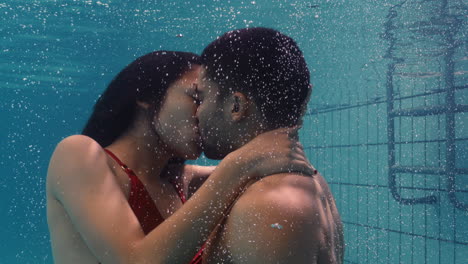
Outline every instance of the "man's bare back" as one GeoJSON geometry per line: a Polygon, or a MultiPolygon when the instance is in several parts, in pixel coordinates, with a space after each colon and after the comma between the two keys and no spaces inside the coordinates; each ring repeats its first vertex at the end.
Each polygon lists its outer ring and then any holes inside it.
{"type": "Polygon", "coordinates": [[[277,174],[263,179],[251,185],[237,201],[231,210],[229,215],[210,236],[205,254],[204,263],[343,263],[344,247],[342,223],[333,198],[326,182],[319,173],[312,178],[294,174],[277,174]]]}

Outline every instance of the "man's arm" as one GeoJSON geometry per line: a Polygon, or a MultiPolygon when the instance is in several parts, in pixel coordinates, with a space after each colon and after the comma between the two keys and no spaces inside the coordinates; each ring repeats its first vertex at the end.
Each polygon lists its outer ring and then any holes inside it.
{"type": "Polygon", "coordinates": [[[224,230],[221,248],[229,250],[233,263],[290,263],[305,264],[316,263],[321,239],[320,214],[318,207],[314,206],[312,194],[305,189],[295,186],[274,187],[271,191],[250,190],[239,199],[231,211],[224,230]]]}

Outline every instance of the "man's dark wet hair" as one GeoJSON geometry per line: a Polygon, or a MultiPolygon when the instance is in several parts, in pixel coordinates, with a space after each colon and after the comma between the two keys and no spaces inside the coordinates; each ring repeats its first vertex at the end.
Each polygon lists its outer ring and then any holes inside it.
{"type": "Polygon", "coordinates": [[[83,130],[82,134],[90,137],[97,141],[102,147],[108,146],[126,131],[133,124],[136,113],[137,101],[145,102],[151,105],[152,114],[159,111],[167,91],[171,84],[181,77],[185,73],[190,70],[192,65],[200,65],[200,57],[196,54],[184,52],[162,51],[156,51],[140,57],[127,66],[114,78],[95,104],[93,112],[83,130]]]}
{"type": "Polygon", "coordinates": [[[311,89],[309,84],[310,74],[305,60],[301,51],[293,39],[275,30],[267,28],[246,28],[227,32],[206,47],[201,55],[203,64],[206,70],[206,76],[219,85],[221,99],[234,92],[241,92],[252,98],[263,114],[270,129],[274,128],[292,126],[300,122],[302,111],[311,89]]]}

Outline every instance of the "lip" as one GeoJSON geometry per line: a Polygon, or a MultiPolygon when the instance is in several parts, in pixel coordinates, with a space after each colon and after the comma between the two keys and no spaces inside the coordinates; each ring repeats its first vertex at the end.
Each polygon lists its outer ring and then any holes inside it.
{"type": "Polygon", "coordinates": [[[193,130],[195,134],[195,135],[192,141],[197,142],[201,142],[201,136],[199,127],[196,124],[193,128],[193,130]]]}

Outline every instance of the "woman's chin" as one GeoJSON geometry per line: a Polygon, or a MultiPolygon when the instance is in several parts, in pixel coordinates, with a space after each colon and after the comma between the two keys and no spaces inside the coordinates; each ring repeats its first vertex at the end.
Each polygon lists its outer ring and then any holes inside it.
{"type": "Polygon", "coordinates": [[[187,153],[184,155],[184,159],[190,160],[194,160],[198,159],[201,155],[201,152],[197,152],[195,153],[187,153]]]}
{"type": "Polygon", "coordinates": [[[198,159],[201,155],[202,151],[202,148],[198,145],[200,144],[192,143],[182,151],[180,153],[179,157],[189,160],[194,160],[198,159]]]}

